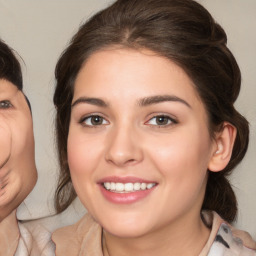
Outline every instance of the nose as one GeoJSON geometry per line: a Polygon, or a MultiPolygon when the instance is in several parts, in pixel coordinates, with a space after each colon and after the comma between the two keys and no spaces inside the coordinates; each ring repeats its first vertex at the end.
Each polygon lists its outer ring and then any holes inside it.
{"type": "Polygon", "coordinates": [[[0,127],[0,169],[3,167],[8,160],[10,156],[11,148],[11,132],[9,127],[3,122],[1,122],[0,127]]]}
{"type": "Polygon", "coordinates": [[[138,133],[135,128],[130,125],[121,125],[115,128],[108,134],[107,142],[106,155],[105,157],[107,162],[111,163],[117,166],[122,167],[126,166],[133,165],[142,161],[143,157],[143,151],[140,142],[138,133]]]}

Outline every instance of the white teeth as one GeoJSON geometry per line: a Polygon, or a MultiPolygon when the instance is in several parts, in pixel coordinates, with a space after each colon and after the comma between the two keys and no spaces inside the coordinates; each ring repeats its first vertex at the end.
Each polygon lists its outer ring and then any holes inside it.
{"type": "Polygon", "coordinates": [[[150,183],[148,184],[147,185],[147,189],[151,189],[154,185],[155,184],[150,183]]]}
{"type": "Polygon", "coordinates": [[[126,183],[124,186],[124,190],[128,192],[134,191],[133,190],[133,186],[134,188],[133,183],[126,183]]]}
{"type": "Polygon", "coordinates": [[[108,190],[112,189],[111,188],[111,183],[107,182],[105,184],[105,188],[108,190]]]}
{"type": "Polygon", "coordinates": [[[156,184],[157,183],[138,183],[140,182],[132,183],[122,183],[106,182],[102,184],[104,185],[102,186],[106,187],[104,188],[113,192],[121,193],[130,192],[134,192],[136,191],[149,189],[153,188],[156,184]]]}
{"type": "Polygon", "coordinates": [[[141,185],[141,189],[144,190],[147,188],[147,184],[146,183],[142,183],[141,185]]]}
{"type": "Polygon", "coordinates": [[[110,190],[111,188],[111,190],[115,190],[115,188],[116,184],[113,182],[111,182],[110,190]]]}
{"type": "Polygon", "coordinates": [[[120,192],[124,191],[124,187],[125,187],[123,183],[116,183],[115,188],[116,191],[120,192]]]}
{"type": "Polygon", "coordinates": [[[134,183],[133,188],[135,191],[141,190],[140,189],[141,186],[140,183],[134,183]]]}

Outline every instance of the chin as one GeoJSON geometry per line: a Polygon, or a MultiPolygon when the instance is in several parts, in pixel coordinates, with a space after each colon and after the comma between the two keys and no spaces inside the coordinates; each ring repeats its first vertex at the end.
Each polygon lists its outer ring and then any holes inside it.
{"type": "MultiPolygon", "coordinates": [[[[127,217],[127,219],[122,219],[114,218],[110,218],[107,220],[102,221],[104,222],[98,222],[103,228],[107,233],[109,233],[114,236],[122,238],[134,238],[139,237],[149,232],[151,228],[147,226],[145,221],[144,223],[141,218],[134,219],[127,217]]],[[[151,223],[148,220],[147,223],[151,223]]]]}
{"type": "Polygon", "coordinates": [[[103,227],[103,228],[105,231],[113,236],[115,236],[121,238],[136,238],[142,236],[147,233],[147,231],[138,227],[133,228],[131,227],[127,227],[121,226],[115,227],[111,226],[113,227],[103,227]]]}
{"type": "MultiPolygon", "coordinates": [[[[19,206],[19,202],[17,198],[18,194],[16,191],[10,191],[10,189],[6,189],[4,192],[4,194],[0,194],[0,212],[4,217],[4,218],[8,216],[14,210],[19,206]]],[[[0,220],[1,222],[1,217],[0,220]]]]}

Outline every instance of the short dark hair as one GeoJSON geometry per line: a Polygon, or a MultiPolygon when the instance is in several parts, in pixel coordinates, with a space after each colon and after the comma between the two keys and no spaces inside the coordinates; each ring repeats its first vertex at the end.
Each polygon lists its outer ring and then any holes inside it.
{"type": "Polygon", "coordinates": [[[215,132],[221,129],[224,121],[231,123],[238,130],[230,162],[223,171],[217,173],[209,172],[208,181],[202,209],[213,210],[217,212],[226,220],[231,222],[235,219],[237,212],[237,200],[227,177],[244,156],[248,147],[249,129],[247,120],[234,109],[234,103],[238,96],[241,84],[241,77],[240,70],[234,57],[227,46],[227,35],[221,26],[217,24],[208,11],[196,1],[190,0],[118,0],[109,7],[94,15],[91,19],[81,26],[60,58],[56,66],[55,75],[57,83],[54,96],[54,102],[57,111],[56,122],[56,129],[60,169],[59,183],[56,191],[55,204],[58,212],[62,211],[72,202],[76,195],[71,182],[70,173],[67,158],[67,139],[68,135],[72,100],[75,80],[81,68],[90,55],[98,50],[117,45],[134,49],[149,49],[174,62],[184,70],[194,83],[197,91],[206,109],[208,116],[208,123],[210,135],[214,137],[215,132]]]}
{"type": "Polygon", "coordinates": [[[16,86],[19,90],[23,90],[23,83],[21,67],[19,62],[14,54],[14,52],[4,41],[0,40],[0,79],[4,79],[10,82],[16,86]]]}
{"type": "MultiPolygon", "coordinates": [[[[14,85],[21,91],[22,91],[23,87],[23,81],[21,67],[19,62],[15,55],[13,50],[2,40],[0,38],[0,79],[2,79],[6,80],[10,82],[14,85]]],[[[31,105],[29,100],[25,94],[24,95],[27,103],[32,114],[32,112],[31,105]]]]}

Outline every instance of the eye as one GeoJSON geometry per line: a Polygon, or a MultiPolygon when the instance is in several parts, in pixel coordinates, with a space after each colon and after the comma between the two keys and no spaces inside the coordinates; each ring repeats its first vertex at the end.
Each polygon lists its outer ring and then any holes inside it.
{"type": "Polygon", "coordinates": [[[9,100],[2,100],[4,101],[0,101],[0,109],[7,109],[13,106],[9,100]]]}
{"type": "Polygon", "coordinates": [[[158,126],[167,126],[172,124],[176,124],[177,122],[177,121],[170,117],[166,115],[157,115],[159,116],[155,116],[148,121],[147,120],[146,124],[158,126]]]}
{"type": "Polygon", "coordinates": [[[109,122],[102,117],[98,115],[92,115],[87,117],[86,117],[81,120],[80,123],[81,123],[86,126],[96,126],[109,124],[107,123],[109,122]]]}

